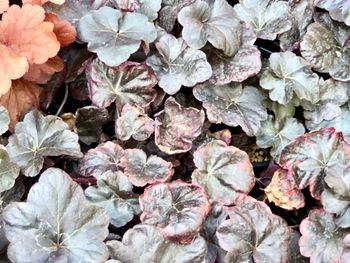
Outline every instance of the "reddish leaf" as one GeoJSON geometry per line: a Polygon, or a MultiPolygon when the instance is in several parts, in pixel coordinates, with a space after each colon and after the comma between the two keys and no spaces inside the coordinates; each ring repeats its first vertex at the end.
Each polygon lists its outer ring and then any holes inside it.
{"type": "Polygon", "coordinates": [[[56,36],[62,47],[68,46],[69,44],[73,43],[76,37],[77,33],[75,29],[68,21],[62,20],[55,14],[53,13],[46,13],[45,21],[48,21],[54,24],[54,30],[53,30],[56,36]]]}

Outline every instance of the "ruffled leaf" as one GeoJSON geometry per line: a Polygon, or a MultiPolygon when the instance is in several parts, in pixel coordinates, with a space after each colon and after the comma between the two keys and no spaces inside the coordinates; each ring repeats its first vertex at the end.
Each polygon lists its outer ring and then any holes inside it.
{"type": "Polygon", "coordinates": [[[204,144],[194,152],[194,163],[197,169],[194,170],[192,174],[192,179],[193,183],[200,186],[204,189],[208,196],[210,203],[217,203],[225,205],[232,205],[238,193],[249,193],[254,186],[255,180],[253,169],[248,156],[246,153],[233,146],[228,146],[223,142],[215,139],[214,141],[204,144]]]}
{"type": "Polygon", "coordinates": [[[104,262],[108,257],[108,250],[103,241],[107,236],[109,219],[104,210],[88,202],[84,197],[83,191],[78,184],[74,183],[68,174],[57,168],[50,168],[41,175],[38,181],[30,190],[26,202],[16,202],[7,206],[2,214],[5,221],[5,230],[6,236],[10,242],[8,250],[8,255],[12,262],[66,262],[79,263],[83,257],[85,262],[104,262]]]}
{"type": "Polygon", "coordinates": [[[9,0],[0,0],[0,14],[1,14],[6,11],[9,7],[9,0]]]}
{"type": "Polygon", "coordinates": [[[136,215],[140,213],[139,203],[138,199],[138,195],[132,192],[133,187],[126,177],[123,173],[119,171],[115,173],[112,171],[108,171],[98,177],[97,182],[97,186],[92,186],[88,187],[85,191],[85,195],[89,201],[99,206],[104,208],[110,216],[110,222],[113,226],[118,227],[123,226],[133,219],[134,215],[136,215]]]}
{"type": "Polygon", "coordinates": [[[209,211],[210,206],[202,188],[189,184],[185,183],[180,180],[176,180],[168,184],[162,183],[149,186],[139,198],[142,213],[140,218],[142,223],[154,225],[160,230],[166,239],[182,243],[191,243],[193,239],[198,233],[205,218],[209,211]]]}
{"type": "Polygon", "coordinates": [[[205,116],[204,111],[193,108],[192,107],[186,108],[177,103],[173,97],[169,97],[164,104],[164,110],[156,114],[155,133],[155,142],[160,150],[168,154],[175,154],[189,151],[192,147],[192,142],[201,134],[201,130],[204,122],[205,116]]]}
{"type": "Polygon", "coordinates": [[[226,0],[219,0],[209,1],[197,0],[192,4],[182,8],[178,15],[178,21],[183,27],[182,34],[183,38],[190,47],[197,49],[204,47],[208,40],[214,47],[223,51],[225,55],[230,56],[236,53],[239,48],[240,42],[239,43],[240,35],[240,23],[233,9],[226,0]]]}
{"type": "Polygon", "coordinates": [[[231,83],[226,85],[218,86],[206,82],[206,83],[198,85],[193,89],[193,94],[195,98],[201,101],[207,112],[207,116],[210,122],[215,123],[223,123],[229,126],[241,126],[248,136],[254,136],[259,129],[262,121],[267,119],[267,114],[266,109],[262,102],[263,102],[264,98],[256,88],[251,86],[247,86],[243,88],[241,84],[235,83],[231,83]]]}
{"type": "Polygon", "coordinates": [[[168,94],[172,95],[178,92],[182,86],[191,87],[210,78],[212,74],[211,66],[207,61],[205,53],[187,46],[182,38],[177,39],[173,36],[169,34],[164,34],[155,45],[160,55],[155,55],[148,57],[146,61],[149,66],[151,66],[159,80],[159,86],[168,94]]]}
{"type": "Polygon", "coordinates": [[[57,38],[57,39],[60,43],[61,47],[65,47],[74,42],[76,37],[77,33],[75,29],[68,21],[62,20],[55,14],[53,13],[46,13],[45,16],[45,21],[48,21],[54,24],[54,30],[53,30],[57,38]]]}
{"type": "Polygon", "coordinates": [[[152,88],[156,85],[157,80],[154,74],[148,66],[134,62],[127,62],[117,67],[109,67],[99,60],[95,59],[87,66],[86,71],[87,84],[89,89],[89,96],[95,105],[105,108],[109,106],[111,103],[115,102],[117,107],[120,111],[125,104],[136,105],[143,107],[148,106],[156,97],[156,91],[152,88]]]}
{"type": "Polygon", "coordinates": [[[92,11],[88,14],[82,17],[79,21],[77,29],[79,39],[88,43],[88,47],[89,51],[96,53],[100,60],[107,64],[109,66],[117,66],[129,59],[129,56],[138,50],[142,40],[146,43],[152,42],[156,39],[157,33],[153,23],[149,22],[147,16],[137,13],[132,13],[128,12],[124,13],[118,10],[108,7],[103,7],[95,11],[92,11]]]}

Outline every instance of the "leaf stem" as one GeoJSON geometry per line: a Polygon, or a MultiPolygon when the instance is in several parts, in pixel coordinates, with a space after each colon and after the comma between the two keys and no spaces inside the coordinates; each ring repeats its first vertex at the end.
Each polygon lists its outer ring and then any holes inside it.
{"type": "Polygon", "coordinates": [[[65,92],[64,97],[62,101],[60,106],[55,115],[58,116],[61,112],[67,100],[68,96],[68,88],[69,88],[67,83],[65,83],[65,92]]]}

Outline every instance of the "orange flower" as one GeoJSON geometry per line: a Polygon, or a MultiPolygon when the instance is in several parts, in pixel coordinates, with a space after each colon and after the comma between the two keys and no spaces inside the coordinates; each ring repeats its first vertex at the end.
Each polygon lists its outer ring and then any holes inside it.
{"type": "Polygon", "coordinates": [[[9,1],[7,0],[0,0],[0,14],[1,14],[6,11],[9,7],[9,1]]]}
{"type": "Polygon", "coordinates": [[[21,7],[14,5],[10,6],[3,15],[0,24],[0,82],[1,86],[0,91],[0,96],[8,91],[11,86],[11,80],[20,78],[28,69],[28,64],[43,64],[50,58],[56,56],[60,48],[60,44],[57,40],[55,33],[53,32],[54,26],[51,22],[44,22],[45,16],[45,12],[43,8],[39,6],[35,6],[28,4],[21,7]],[[14,70],[14,65],[17,65],[14,70]]]}

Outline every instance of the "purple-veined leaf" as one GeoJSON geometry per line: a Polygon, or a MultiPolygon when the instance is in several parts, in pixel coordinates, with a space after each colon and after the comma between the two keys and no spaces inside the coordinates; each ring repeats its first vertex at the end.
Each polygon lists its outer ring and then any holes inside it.
{"type": "Polygon", "coordinates": [[[173,35],[165,34],[157,41],[156,45],[159,55],[155,55],[148,57],[146,61],[149,66],[151,66],[159,80],[158,85],[168,94],[172,95],[178,92],[182,86],[191,87],[210,78],[212,74],[211,66],[207,61],[206,54],[203,52],[187,46],[182,38],[177,39],[173,35]]]}
{"type": "Polygon", "coordinates": [[[32,177],[36,176],[39,173],[43,166],[45,156],[57,156],[66,155],[75,158],[80,158],[83,156],[80,150],[80,146],[78,142],[78,136],[74,132],[70,131],[68,125],[58,117],[50,115],[44,117],[38,110],[33,110],[25,115],[24,120],[16,124],[14,134],[10,136],[8,145],[6,147],[10,157],[11,161],[18,165],[25,176],[32,177]]]}
{"type": "Polygon", "coordinates": [[[114,240],[106,242],[109,249],[111,258],[119,260],[122,262],[135,263],[139,263],[141,259],[144,262],[161,263],[165,262],[180,263],[204,263],[205,256],[207,252],[207,245],[204,239],[199,235],[195,236],[194,240],[189,244],[179,244],[165,239],[160,231],[155,227],[151,225],[139,224],[128,230],[124,235],[122,241],[116,241],[114,240]]]}
{"type": "Polygon", "coordinates": [[[350,2],[346,0],[315,0],[315,2],[316,6],[327,10],[332,18],[333,19],[337,21],[343,22],[348,26],[350,26],[350,2]]]}
{"type": "Polygon", "coordinates": [[[183,8],[178,15],[178,21],[183,26],[182,35],[183,38],[190,47],[197,49],[204,47],[208,40],[214,47],[223,51],[225,55],[230,56],[236,53],[240,45],[240,23],[233,9],[226,0],[214,0],[212,1],[198,0],[193,3],[183,8]]]}
{"type": "Polygon", "coordinates": [[[88,145],[96,142],[100,142],[101,137],[102,133],[102,125],[106,124],[111,118],[107,110],[103,108],[99,108],[94,106],[87,106],[78,109],[76,113],[76,119],[75,124],[79,138],[79,140],[88,145]]]}
{"type": "Polygon", "coordinates": [[[210,203],[217,203],[225,205],[229,205],[233,204],[234,200],[239,193],[249,193],[252,188],[253,188],[255,180],[253,169],[248,156],[246,153],[233,146],[227,146],[223,141],[215,140],[199,147],[194,153],[194,163],[197,169],[193,171],[192,176],[193,183],[200,186],[204,189],[208,196],[210,203]]]}
{"type": "Polygon", "coordinates": [[[123,11],[136,12],[142,14],[143,14],[148,17],[150,21],[156,20],[158,16],[158,11],[160,10],[162,1],[160,0],[115,0],[116,4],[117,2],[117,7],[123,11]]]}
{"type": "Polygon", "coordinates": [[[145,186],[147,184],[153,184],[159,182],[165,182],[173,175],[172,164],[171,162],[168,162],[161,158],[155,155],[147,156],[145,152],[140,149],[126,149],[123,156],[120,161],[120,166],[124,168],[124,173],[129,179],[129,180],[133,185],[141,187],[145,186]]]}
{"type": "Polygon", "coordinates": [[[193,108],[192,107],[186,108],[177,103],[173,97],[169,97],[164,104],[164,110],[156,114],[155,133],[155,142],[160,150],[168,154],[175,154],[189,151],[192,147],[192,142],[201,134],[201,130],[204,122],[205,116],[204,111],[193,108]]]}
{"type": "Polygon", "coordinates": [[[126,62],[117,67],[109,67],[98,59],[94,59],[86,68],[86,74],[89,92],[89,96],[93,103],[99,107],[108,107],[111,103],[115,102],[118,110],[121,110],[125,104],[136,105],[143,107],[148,106],[156,97],[156,91],[152,88],[157,84],[157,80],[151,69],[146,65],[134,62],[126,62]]]}
{"type": "Polygon", "coordinates": [[[7,152],[6,148],[2,145],[0,143],[0,193],[5,191],[8,190],[14,186],[16,178],[18,177],[20,170],[20,169],[15,163],[11,162],[11,161],[7,152]]]}
{"type": "Polygon", "coordinates": [[[348,62],[350,58],[350,48],[348,38],[350,31],[349,27],[348,27],[343,24],[335,22],[326,14],[316,14],[315,17],[316,22],[309,25],[300,45],[300,49],[302,56],[312,64],[315,70],[325,73],[329,73],[334,80],[346,81],[350,80],[350,65],[348,62]]]}
{"type": "Polygon", "coordinates": [[[310,262],[331,263],[346,262],[350,262],[350,256],[349,252],[350,245],[349,243],[350,233],[349,229],[344,229],[340,228],[335,224],[335,220],[333,215],[321,209],[314,209],[309,213],[308,217],[303,220],[300,225],[300,231],[302,235],[299,241],[300,251],[303,256],[310,258],[310,262]]]}
{"type": "Polygon", "coordinates": [[[126,104],[123,108],[121,114],[117,119],[115,123],[115,132],[117,138],[124,141],[128,140],[132,137],[134,139],[138,141],[143,141],[149,138],[154,131],[154,121],[145,113],[143,108],[126,104]]]}
{"type": "Polygon", "coordinates": [[[117,66],[128,60],[129,56],[138,50],[141,44],[141,40],[147,43],[153,42],[157,38],[157,33],[153,23],[149,22],[147,16],[137,13],[123,12],[106,6],[96,10],[92,11],[80,19],[77,28],[78,37],[83,41],[88,43],[88,47],[89,51],[96,53],[99,59],[109,66],[117,66]]]}
{"type": "Polygon", "coordinates": [[[344,140],[342,134],[338,132],[333,128],[324,128],[319,130],[310,132],[295,139],[291,142],[283,149],[279,163],[281,167],[292,171],[294,179],[300,190],[308,186],[309,186],[311,194],[314,198],[319,199],[321,194],[324,190],[325,186],[325,177],[331,174],[341,173],[343,171],[342,167],[342,163],[350,162],[350,146],[344,140]]]}
{"type": "Polygon", "coordinates": [[[104,262],[108,257],[108,250],[103,241],[107,236],[108,230],[109,218],[103,208],[93,205],[84,198],[83,191],[80,186],[72,181],[68,174],[57,168],[48,168],[41,176],[38,183],[32,186],[29,192],[26,202],[16,202],[12,203],[5,208],[2,214],[5,222],[5,230],[6,236],[10,242],[8,250],[8,256],[12,262],[81,262],[82,258],[86,263],[104,262]]]}
{"type": "Polygon", "coordinates": [[[314,0],[292,0],[288,2],[290,9],[291,18],[292,26],[290,30],[279,35],[278,37],[280,44],[281,49],[284,51],[288,50],[292,51],[299,48],[300,42],[302,38],[306,32],[307,27],[312,21],[314,10],[314,0]]]}
{"type": "Polygon", "coordinates": [[[269,90],[269,96],[271,100],[276,101],[281,104],[286,104],[291,101],[295,93],[298,98],[312,102],[316,100],[316,96],[318,92],[318,86],[319,78],[317,74],[312,72],[310,64],[302,58],[287,50],[286,52],[274,53],[269,57],[269,65],[260,78],[260,84],[262,88],[269,90]]]}
{"type": "Polygon", "coordinates": [[[268,262],[275,263],[288,262],[289,254],[290,230],[287,224],[281,217],[274,215],[266,204],[248,196],[242,196],[236,200],[236,205],[229,212],[229,219],[220,224],[216,233],[220,246],[228,252],[225,258],[225,262],[254,262],[259,263],[268,262]]]}
{"type": "Polygon", "coordinates": [[[79,166],[79,170],[82,175],[87,176],[93,176],[97,179],[103,174],[107,171],[117,172],[117,171],[121,170],[119,166],[120,160],[123,156],[124,152],[123,148],[117,144],[110,141],[98,145],[96,148],[89,150],[81,161],[79,166]]]}
{"type": "Polygon", "coordinates": [[[187,243],[191,243],[193,239],[199,231],[209,211],[210,206],[206,196],[202,188],[191,184],[188,184],[180,180],[176,180],[170,183],[160,183],[149,186],[139,198],[142,213],[140,218],[142,223],[154,225],[158,227],[166,239],[186,244],[187,243]]]}
{"type": "Polygon", "coordinates": [[[257,88],[251,86],[247,86],[243,88],[241,84],[233,82],[227,85],[217,86],[208,82],[196,86],[193,90],[193,95],[204,104],[202,105],[206,110],[207,116],[210,122],[215,123],[223,123],[229,126],[241,126],[248,136],[254,136],[259,129],[262,121],[267,119],[267,114],[265,106],[263,104],[264,97],[260,93],[257,88]]]}
{"type": "Polygon", "coordinates": [[[106,210],[110,217],[110,223],[116,227],[120,227],[132,220],[134,216],[140,213],[139,203],[138,199],[138,195],[132,192],[132,185],[124,174],[120,171],[115,172],[111,171],[107,171],[97,178],[97,186],[92,186],[88,187],[85,191],[85,195],[88,200],[98,206],[102,207],[106,210]]]}
{"type": "Polygon", "coordinates": [[[172,31],[174,26],[177,19],[178,13],[182,8],[195,2],[195,0],[162,0],[162,6],[159,12],[159,26],[160,26],[166,30],[167,32],[171,32],[172,31]]]}
{"type": "Polygon", "coordinates": [[[7,131],[9,126],[10,120],[10,118],[8,112],[6,108],[2,106],[0,106],[0,135],[1,135],[7,131]]]}
{"type": "Polygon", "coordinates": [[[278,206],[284,209],[290,210],[297,209],[304,207],[305,203],[303,194],[298,188],[291,173],[286,170],[278,169],[274,174],[270,183],[264,190],[269,202],[274,202],[276,206],[278,206]]]}
{"type": "Polygon", "coordinates": [[[241,23],[240,45],[238,50],[231,56],[226,56],[222,51],[212,48],[207,50],[208,60],[212,67],[213,74],[211,78],[210,77],[210,82],[214,84],[219,85],[227,84],[233,81],[236,82],[241,82],[252,76],[253,76],[260,72],[261,68],[261,56],[260,52],[254,45],[256,38],[255,34],[251,28],[245,23],[241,23]]]}
{"type": "Polygon", "coordinates": [[[292,24],[290,19],[288,3],[284,1],[266,0],[240,0],[238,4],[235,5],[234,9],[238,17],[243,21],[249,24],[254,30],[258,38],[270,40],[274,40],[277,35],[287,31],[290,29],[292,24]]]}
{"type": "Polygon", "coordinates": [[[329,79],[324,82],[321,78],[319,88],[317,99],[313,103],[306,101],[301,101],[304,111],[303,111],[305,119],[315,124],[319,124],[324,120],[329,121],[340,115],[342,113],[341,106],[347,102],[349,98],[348,94],[347,94],[350,89],[350,83],[346,83],[329,79]]]}
{"type": "Polygon", "coordinates": [[[304,126],[295,118],[288,118],[280,120],[275,118],[271,115],[269,115],[267,120],[262,122],[261,127],[258,131],[256,135],[256,144],[261,148],[266,148],[273,147],[270,151],[271,156],[277,161],[279,161],[280,155],[284,147],[291,141],[299,136],[304,134],[305,132],[304,126]]]}

